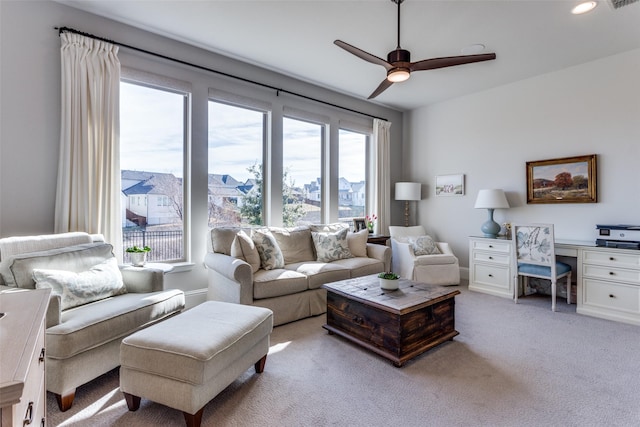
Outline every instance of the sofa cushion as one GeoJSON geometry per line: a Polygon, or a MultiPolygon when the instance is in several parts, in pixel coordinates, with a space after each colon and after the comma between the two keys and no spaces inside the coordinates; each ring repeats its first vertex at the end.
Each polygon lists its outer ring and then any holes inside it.
{"type": "Polygon", "coordinates": [[[367,257],[367,242],[369,234],[368,230],[364,229],[360,231],[355,233],[347,232],[347,241],[349,249],[351,253],[354,257],[367,257]]]}
{"type": "Polygon", "coordinates": [[[261,262],[261,267],[266,270],[280,269],[284,267],[284,258],[275,238],[269,230],[263,229],[253,230],[251,237],[255,244],[259,254],[261,262]]]}
{"type": "Polygon", "coordinates": [[[409,237],[408,240],[409,244],[411,245],[416,256],[425,255],[432,255],[441,253],[435,242],[431,236],[425,235],[426,236],[409,237]]]}
{"type": "Polygon", "coordinates": [[[126,289],[116,258],[112,257],[86,271],[78,273],[63,270],[33,269],[33,275],[37,289],[46,288],[52,288],[52,293],[61,297],[61,309],[63,310],[103,299],[108,297],[126,293],[126,289]]]}
{"type": "Polygon", "coordinates": [[[306,261],[314,261],[315,259],[313,243],[311,235],[311,230],[307,227],[286,228],[270,227],[269,229],[275,238],[283,255],[285,265],[288,264],[306,261]]]}
{"type": "Polygon", "coordinates": [[[432,265],[453,264],[459,261],[457,259],[453,254],[434,254],[436,255],[422,256],[417,256],[414,260],[414,266],[425,265],[432,265]]]}
{"type": "Polygon", "coordinates": [[[9,269],[10,274],[6,275],[5,282],[11,286],[16,286],[22,288],[35,289],[35,282],[33,278],[33,270],[37,268],[42,269],[49,269],[64,270],[74,272],[80,272],[89,270],[92,267],[110,258],[114,257],[113,252],[113,248],[109,243],[90,243],[38,252],[28,253],[14,256],[12,259],[9,269]],[[8,278],[12,284],[7,281],[8,278]]]}
{"type": "Polygon", "coordinates": [[[70,309],[62,313],[61,323],[46,330],[46,337],[47,357],[55,359],[66,359],[82,352],[99,346],[119,338],[129,335],[139,329],[183,309],[185,304],[184,292],[180,290],[168,290],[150,293],[129,293],[105,299],[70,309]]]}
{"type": "Polygon", "coordinates": [[[232,242],[230,256],[241,259],[248,263],[251,267],[254,273],[261,267],[261,260],[255,244],[251,238],[242,230],[240,230],[232,242]]]}
{"type": "Polygon", "coordinates": [[[254,299],[261,299],[274,297],[291,294],[304,291],[308,288],[307,282],[307,277],[303,274],[290,270],[283,269],[265,270],[260,269],[254,276],[254,299]]]}
{"type": "Polygon", "coordinates": [[[382,261],[372,258],[355,257],[355,258],[346,259],[335,261],[333,263],[349,270],[352,278],[364,276],[372,274],[376,274],[384,271],[384,264],[382,261]]]}
{"type": "Polygon", "coordinates": [[[350,273],[348,269],[343,266],[332,263],[326,263],[314,261],[288,264],[284,268],[298,272],[307,276],[309,289],[319,289],[323,284],[350,278],[350,273]]]}
{"type": "Polygon", "coordinates": [[[240,227],[217,227],[210,230],[211,245],[213,250],[213,252],[220,253],[231,256],[231,248],[233,241],[238,233],[241,229],[240,227]]]}
{"type": "Polygon", "coordinates": [[[347,227],[341,230],[333,232],[311,232],[317,256],[316,260],[320,262],[329,262],[353,257],[349,249],[346,237],[348,232],[347,227]]]}

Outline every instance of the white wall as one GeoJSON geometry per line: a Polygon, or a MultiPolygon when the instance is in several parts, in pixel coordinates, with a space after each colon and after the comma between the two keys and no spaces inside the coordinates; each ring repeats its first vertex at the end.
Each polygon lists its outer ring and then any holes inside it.
{"type": "MultiPolygon", "coordinates": [[[[55,27],[66,26],[141,48],[261,82],[353,109],[389,119],[394,123],[391,128],[394,147],[391,160],[392,170],[401,171],[402,113],[346,96],[174,41],[50,1],[0,1],[0,237],[18,235],[53,233],[60,121],[60,41],[55,27]]],[[[202,264],[206,248],[205,240],[207,217],[207,125],[206,111],[208,88],[212,86],[229,91],[239,91],[248,97],[257,93],[270,97],[273,106],[282,108],[283,103],[296,108],[309,109],[310,102],[282,94],[278,97],[265,89],[183,66],[172,64],[122,48],[119,56],[124,66],[146,69],[191,83],[193,91],[192,102],[199,107],[192,117],[192,141],[190,165],[197,180],[191,182],[192,220],[190,226],[191,246],[189,250],[195,267],[187,273],[172,273],[168,278],[169,286],[194,291],[206,287],[206,273],[202,264]]],[[[320,113],[331,115],[328,108],[316,105],[320,113]]]]}
{"type": "Polygon", "coordinates": [[[506,190],[511,209],[495,211],[496,222],[534,221],[555,223],[556,238],[579,240],[595,240],[595,224],[640,224],[640,191],[638,170],[640,157],[640,50],[636,50],[415,110],[405,119],[406,135],[410,142],[405,148],[405,161],[410,171],[410,178],[423,183],[423,200],[418,203],[418,222],[425,225],[437,238],[450,242],[462,265],[468,266],[467,236],[481,235],[480,226],[486,220],[487,211],[473,209],[478,190],[486,188],[501,188],[506,190]],[[598,204],[545,204],[527,205],[525,162],[589,154],[598,154],[598,204]],[[434,197],[435,175],[462,173],[466,175],[465,197],[434,197]]]}

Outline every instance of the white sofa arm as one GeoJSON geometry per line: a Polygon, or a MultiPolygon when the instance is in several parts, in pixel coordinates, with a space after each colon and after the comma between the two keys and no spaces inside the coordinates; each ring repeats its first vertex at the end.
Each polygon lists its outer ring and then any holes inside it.
{"type": "Polygon", "coordinates": [[[367,255],[369,258],[373,258],[383,262],[385,272],[390,271],[391,265],[392,251],[390,247],[383,245],[367,243],[367,255]]]}
{"type": "Polygon", "coordinates": [[[61,323],[61,296],[52,293],[49,297],[49,304],[47,308],[46,319],[46,328],[52,327],[61,323]]]}
{"type": "Polygon", "coordinates": [[[414,274],[415,257],[412,246],[408,243],[400,242],[392,238],[391,240],[392,248],[392,271],[404,278],[411,280],[414,278],[414,274]]]}
{"type": "Polygon", "coordinates": [[[246,262],[234,257],[218,253],[209,252],[205,255],[204,264],[208,271],[208,290],[207,299],[212,300],[230,302],[244,304],[248,305],[253,303],[253,272],[251,266],[246,262]]]}
{"type": "Polygon", "coordinates": [[[442,254],[453,255],[455,255],[454,254],[449,244],[444,242],[436,242],[436,244],[442,254]]]}

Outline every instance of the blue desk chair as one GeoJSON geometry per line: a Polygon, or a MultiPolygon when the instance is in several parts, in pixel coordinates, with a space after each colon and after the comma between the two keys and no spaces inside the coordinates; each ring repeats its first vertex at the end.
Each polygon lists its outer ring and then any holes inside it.
{"type": "Polygon", "coordinates": [[[556,261],[554,241],[554,224],[512,224],[513,253],[512,260],[515,274],[514,300],[517,304],[520,291],[520,278],[524,276],[524,285],[526,290],[528,283],[528,278],[531,277],[547,279],[551,281],[552,311],[556,311],[557,280],[566,277],[567,281],[567,303],[571,304],[571,265],[556,261]]]}

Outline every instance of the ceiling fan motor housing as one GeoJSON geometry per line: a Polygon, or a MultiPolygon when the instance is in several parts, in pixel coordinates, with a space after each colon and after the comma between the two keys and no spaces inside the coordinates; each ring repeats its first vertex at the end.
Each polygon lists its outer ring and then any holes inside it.
{"type": "Polygon", "coordinates": [[[408,50],[402,49],[396,49],[396,50],[389,52],[387,56],[387,61],[392,64],[396,62],[403,62],[410,63],[410,53],[408,50]]]}

